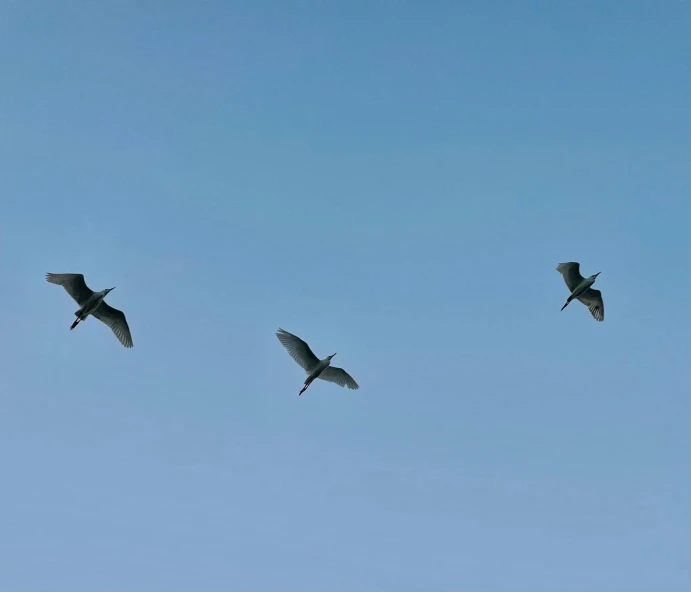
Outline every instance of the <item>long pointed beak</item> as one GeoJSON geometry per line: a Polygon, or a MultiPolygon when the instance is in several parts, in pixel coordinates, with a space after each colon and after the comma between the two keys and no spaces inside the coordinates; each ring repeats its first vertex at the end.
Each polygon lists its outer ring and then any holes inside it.
{"type": "Polygon", "coordinates": [[[598,272],[593,276],[596,277],[602,272],[598,272]]]}
{"type": "Polygon", "coordinates": [[[333,357],[337,354],[335,352],[331,357],[333,357]]]}

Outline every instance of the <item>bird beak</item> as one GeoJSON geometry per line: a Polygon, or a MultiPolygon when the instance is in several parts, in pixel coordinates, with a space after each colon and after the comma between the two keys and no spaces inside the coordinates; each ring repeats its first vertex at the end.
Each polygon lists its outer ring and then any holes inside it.
{"type": "Polygon", "coordinates": [[[596,277],[602,272],[597,272],[594,277],[596,277]]]}
{"type": "Polygon", "coordinates": [[[333,357],[337,354],[335,352],[331,357],[333,357]]]}

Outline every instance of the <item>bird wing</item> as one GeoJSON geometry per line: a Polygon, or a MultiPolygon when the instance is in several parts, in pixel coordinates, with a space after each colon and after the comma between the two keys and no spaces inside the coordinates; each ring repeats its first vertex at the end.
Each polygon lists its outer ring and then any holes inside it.
{"type": "Polygon", "coordinates": [[[601,291],[595,289],[589,288],[577,298],[580,302],[587,306],[593,317],[596,321],[601,322],[604,320],[604,305],[601,293],[601,291]]]}
{"type": "Polygon", "coordinates": [[[99,306],[91,315],[98,319],[111,328],[114,333],[124,347],[129,348],[133,347],[133,343],[129,327],[126,320],[125,313],[110,306],[103,301],[99,306]]]}
{"type": "Polygon", "coordinates": [[[567,286],[571,292],[585,279],[581,275],[579,269],[581,265],[577,262],[568,262],[564,263],[560,263],[557,267],[556,270],[561,273],[567,286]]]}
{"type": "Polygon", "coordinates": [[[292,358],[308,373],[319,363],[319,360],[311,350],[307,343],[298,337],[280,328],[276,334],[280,342],[285,347],[292,358]]]}
{"type": "Polygon", "coordinates": [[[337,384],[342,387],[346,386],[350,389],[354,390],[359,389],[359,386],[353,378],[344,370],[338,367],[328,366],[319,376],[320,379],[337,384]]]}
{"type": "Polygon", "coordinates": [[[70,273],[62,274],[47,273],[46,280],[51,283],[63,286],[70,296],[81,306],[93,295],[93,291],[86,285],[83,274],[74,274],[70,273]]]}

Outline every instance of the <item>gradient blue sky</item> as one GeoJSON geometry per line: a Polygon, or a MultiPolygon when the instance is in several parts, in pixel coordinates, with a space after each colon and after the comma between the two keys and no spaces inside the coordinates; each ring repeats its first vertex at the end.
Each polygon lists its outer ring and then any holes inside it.
{"type": "Polygon", "coordinates": [[[678,1],[315,2],[51,1],[0,2],[0,307],[4,315],[0,341],[0,590],[95,592],[103,591],[454,592],[675,592],[689,590],[690,397],[689,3],[678,1]],[[126,351],[104,325],[92,320],[68,332],[76,306],[63,290],[44,281],[45,272],[82,272],[93,289],[117,286],[108,301],[127,313],[136,347],[126,351]],[[279,326],[306,339],[320,357],[333,352],[362,386],[354,392],[321,381],[297,398],[304,376],[273,335],[279,326]],[[568,292],[555,265],[577,259],[604,294],[607,321],[599,325],[579,303],[559,312],[568,292]]]}

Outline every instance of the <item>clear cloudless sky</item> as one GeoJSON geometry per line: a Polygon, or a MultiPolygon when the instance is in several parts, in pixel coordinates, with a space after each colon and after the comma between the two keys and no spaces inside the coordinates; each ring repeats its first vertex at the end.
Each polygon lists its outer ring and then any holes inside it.
{"type": "Polygon", "coordinates": [[[143,591],[348,592],[683,592],[689,587],[690,395],[689,2],[667,0],[551,1],[182,1],[0,1],[0,521],[0,589],[56,592],[143,591]],[[105,325],[91,319],[69,332],[76,306],[63,289],[45,282],[45,272],[83,272],[91,289],[116,288],[107,301],[127,314],[136,347],[125,350],[105,325]],[[304,375],[274,336],[279,326],[304,338],[321,358],[332,353],[362,386],[357,392],[319,381],[298,399],[304,375]],[[598,324],[579,302],[559,311],[569,293],[555,266],[575,259],[603,293],[607,320],[598,324]]]}

